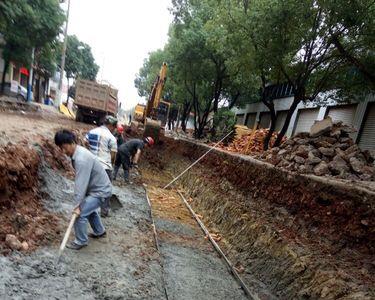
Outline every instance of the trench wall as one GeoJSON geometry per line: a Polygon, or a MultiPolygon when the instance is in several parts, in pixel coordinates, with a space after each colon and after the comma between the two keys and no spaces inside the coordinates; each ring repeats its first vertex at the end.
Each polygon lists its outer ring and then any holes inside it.
{"type": "MultiPolygon", "coordinates": [[[[231,154],[220,150],[214,150],[186,175],[182,178],[181,183],[189,195],[194,199],[192,204],[198,212],[204,215],[205,222],[225,236],[224,246],[234,262],[245,267],[244,275],[250,282],[255,277],[265,283],[276,296],[285,299],[313,299],[317,298],[332,299],[371,299],[374,295],[373,268],[370,262],[374,257],[374,213],[375,193],[351,183],[345,183],[323,178],[293,174],[249,157],[231,154]]],[[[185,140],[166,139],[167,165],[176,174],[183,169],[171,156],[183,156],[186,162],[191,162],[208,150],[208,146],[185,140]]]]}

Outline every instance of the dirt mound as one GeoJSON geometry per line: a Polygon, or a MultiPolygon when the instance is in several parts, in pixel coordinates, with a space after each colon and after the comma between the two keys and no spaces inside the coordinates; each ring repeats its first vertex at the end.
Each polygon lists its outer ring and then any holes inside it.
{"type": "Polygon", "coordinates": [[[24,145],[9,145],[0,149],[0,223],[2,224],[0,228],[0,251],[4,254],[9,253],[9,249],[5,244],[6,235],[9,234],[15,235],[19,241],[27,241],[30,250],[44,243],[60,232],[58,224],[58,218],[44,209],[38,189],[38,170],[41,160],[36,150],[30,146],[24,145]]]}
{"type": "Polygon", "coordinates": [[[260,157],[278,167],[300,173],[311,174],[319,176],[330,176],[343,179],[371,181],[375,179],[375,169],[374,164],[375,156],[368,151],[362,151],[349,135],[354,131],[347,126],[340,124],[336,124],[329,130],[316,137],[312,137],[309,133],[301,133],[286,141],[278,148],[274,148],[262,154],[260,157]]]}

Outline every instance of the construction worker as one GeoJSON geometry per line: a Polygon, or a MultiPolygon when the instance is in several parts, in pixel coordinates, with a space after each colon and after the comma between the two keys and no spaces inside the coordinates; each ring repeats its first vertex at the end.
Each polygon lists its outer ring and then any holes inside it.
{"type": "Polygon", "coordinates": [[[88,150],[76,144],[76,140],[74,134],[66,129],[55,133],[55,144],[61,148],[64,153],[72,159],[72,163],[75,170],[74,206],[73,213],[78,216],[74,224],[75,240],[66,247],[71,249],[78,250],[88,245],[87,222],[89,222],[93,230],[93,234],[88,235],[93,238],[100,238],[105,236],[106,232],[99,215],[98,210],[104,200],[111,196],[112,192],[112,186],[103,166],[99,159],[88,150]]]}
{"type": "MultiPolygon", "coordinates": [[[[113,164],[115,160],[117,151],[117,139],[113,134],[117,127],[117,119],[111,116],[107,116],[104,121],[104,124],[101,126],[91,130],[86,136],[86,138],[89,144],[89,148],[92,153],[97,156],[99,160],[102,164],[110,180],[112,180],[112,176],[113,164]]],[[[110,196],[103,204],[101,209],[101,213],[102,217],[106,217],[109,215],[110,207],[110,196]]]]}
{"type": "Polygon", "coordinates": [[[117,142],[117,147],[118,147],[122,144],[124,143],[124,136],[123,138],[124,131],[124,127],[120,124],[118,124],[117,127],[116,132],[114,134],[115,138],[116,136],[117,142]]]}
{"type": "Polygon", "coordinates": [[[124,178],[126,183],[130,183],[129,178],[129,171],[131,167],[138,168],[138,164],[140,157],[142,149],[145,147],[154,145],[154,141],[152,137],[147,137],[142,140],[138,139],[132,139],[128,141],[123,144],[118,148],[118,152],[116,158],[114,169],[114,180],[116,180],[117,174],[121,165],[122,165],[124,172],[124,178]]]}

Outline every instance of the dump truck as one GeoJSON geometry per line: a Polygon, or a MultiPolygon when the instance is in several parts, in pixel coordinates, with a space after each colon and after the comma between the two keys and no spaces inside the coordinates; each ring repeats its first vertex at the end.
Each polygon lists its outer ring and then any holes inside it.
{"type": "Polygon", "coordinates": [[[92,81],[78,79],[76,82],[76,87],[75,104],[78,108],[76,114],[76,121],[90,123],[100,124],[103,119],[108,115],[116,116],[118,109],[118,90],[113,87],[109,84],[102,84],[92,81]]]}
{"type": "Polygon", "coordinates": [[[134,120],[138,122],[143,122],[144,114],[146,107],[146,105],[138,104],[137,104],[134,111],[134,120]]]}

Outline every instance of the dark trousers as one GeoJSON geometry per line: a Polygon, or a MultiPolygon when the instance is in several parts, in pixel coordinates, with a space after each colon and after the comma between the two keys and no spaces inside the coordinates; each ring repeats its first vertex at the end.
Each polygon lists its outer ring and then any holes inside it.
{"type": "MultiPolygon", "coordinates": [[[[110,206],[110,201],[111,197],[107,197],[101,205],[101,213],[103,216],[107,216],[109,214],[110,206]]],[[[108,169],[105,170],[111,182],[112,182],[112,170],[108,169]]]]}
{"type": "Polygon", "coordinates": [[[130,153],[122,152],[118,152],[116,156],[116,159],[114,169],[113,179],[115,180],[117,176],[120,166],[122,166],[124,171],[124,178],[127,183],[129,180],[129,172],[131,165],[131,157],[130,153]]]}

